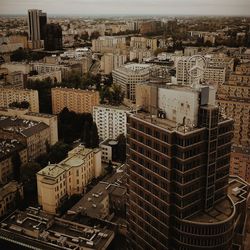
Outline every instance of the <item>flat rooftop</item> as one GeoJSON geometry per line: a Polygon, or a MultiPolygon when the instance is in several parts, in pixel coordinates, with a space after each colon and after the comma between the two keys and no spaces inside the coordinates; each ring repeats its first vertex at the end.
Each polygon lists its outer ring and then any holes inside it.
{"type": "Polygon", "coordinates": [[[85,214],[85,213],[89,216],[93,218],[101,218],[102,214],[103,204],[100,203],[109,196],[124,196],[126,193],[126,167],[127,166],[123,165],[116,169],[116,172],[111,176],[110,176],[102,181],[101,181],[90,191],[77,203],[69,210],[68,211],[68,215],[75,215],[81,213],[85,214]]]}
{"type": "Polygon", "coordinates": [[[28,137],[32,136],[32,135],[44,130],[45,129],[49,128],[49,126],[42,122],[38,122],[19,118],[11,116],[6,116],[0,115],[0,129],[10,132],[15,132],[20,134],[26,137],[28,137]]]}
{"type": "Polygon", "coordinates": [[[76,250],[81,248],[88,249],[106,249],[114,238],[114,232],[105,227],[99,226],[92,227],[62,219],[49,215],[37,208],[30,208],[23,212],[17,210],[8,217],[1,223],[0,238],[3,234],[6,241],[12,241],[14,236],[16,245],[20,245],[23,243],[29,243],[30,246],[39,246],[43,245],[43,249],[52,249],[50,248],[59,249],[74,249],[76,250]]]}
{"type": "Polygon", "coordinates": [[[180,125],[173,121],[165,118],[159,118],[155,115],[151,115],[148,113],[143,112],[139,112],[133,116],[139,119],[152,125],[154,125],[163,129],[165,129],[169,131],[170,132],[175,132],[184,133],[186,134],[190,132],[202,130],[205,128],[199,128],[188,126],[190,127],[186,126],[180,125]]]}
{"type": "Polygon", "coordinates": [[[189,221],[193,221],[203,223],[216,223],[224,221],[230,217],[234,211],[232,207],[239,203],[246,201],[248,192],[247,193],[248,188],[248,184],[243,180],[239,177],[235,176],[230,176],[229,181],[228,192],[228,196],[223,199],[216,204],[215,205],[212,210],[206,211],[202,211],[188,218],[189,221]]]}
{"type": "Polygon", "coordinates": [[[13,152],[18,151],[18,152],[26,147],[26,146],[19,141],[15,139],[0,139],[0,161],[1,161],[5,159],[10,157],[13,153],[13,152]]]}
{"type": "Polygon", "coordinates": [[[50,164],[38,172],[39,175],[44,175],[42,176],[47,177],[42,180],[49,184],[53,184],[54,183],[51,179],[55,179],[69,169],[73,167],[75,167],[83,165],[87,156],[92,152],[96,152],[100,149],[92,149],[86,148],[80,145],[68,152],[68,157],[60,162],[61,163],[54,164],[50,164]]]}

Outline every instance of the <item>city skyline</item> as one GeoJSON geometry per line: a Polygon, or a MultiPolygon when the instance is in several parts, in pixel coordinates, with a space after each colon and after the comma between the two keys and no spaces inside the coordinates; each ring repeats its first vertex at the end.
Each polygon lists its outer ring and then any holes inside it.
{"type": "Polygon", "coordinates": [[[201,5],[201,1],[195,0],[180,0],[176,1],[172,0],[157,0],[153,1],[143,0],[129,0],[125,3],[120,0],[72,0],[74,1],[64,0],[60,1],[56,0],[52,2],[47,0],[40,1],[28,0],[22,1],[8,0],[0,0],[0,7],[1,5],[0,15],[9,15],[13,14],[22,15],[26,14],[28,9],[41,9],[53,15],[76,15],[89,16],[96,15],[100,16],[111,15],[211,15],[234,16],[249,16],[250,2],[246,0],[240,0],[236,2],[233,0],[208,0],[201,5]]]}

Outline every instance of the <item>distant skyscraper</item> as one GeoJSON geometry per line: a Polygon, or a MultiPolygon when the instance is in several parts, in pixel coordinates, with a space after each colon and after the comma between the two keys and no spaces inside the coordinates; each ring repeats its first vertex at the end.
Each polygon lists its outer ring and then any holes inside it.
{"type": "Polygon", "coordinates": [[[53,24],[48,24],[46,25],[44,30],[45,32],[44,42],[44,46],[45,50],[53,51],[56,50],[62,50],[63,46],[62,45],[62,29],[60,25],[59,24],[55,24],[51,23],[53,24]]]}
{"type": "Polygon", "coordinates": [[[34,49],[41,48],[42,42],[40,41],[44,39],[44,30],[45,26],[47,23],[47,15],[40,10],[32,9],[33,10],[28,10],[28,15],[29,37],[29,41],[31,42],[33,50],[34,49]]]}
{"type": "Polygon", "coordinates": [[[244,227],[246,212],[245,212],[248,189],[247,183],[238,177],[229,177],[229,170],[231,143],[233,132],[233,121],[221,116],[218,108],[215,104],[215,90],[201,85],[199,89],[170,86],[163,88],[159,88],[159,110],[153,114],[139,112],[128,117],[128,216],[129,238],[132,249],[159,250],[195,250],[206,249],[227,250],[240,248],[243,242],[242,231],[244,227]]]}

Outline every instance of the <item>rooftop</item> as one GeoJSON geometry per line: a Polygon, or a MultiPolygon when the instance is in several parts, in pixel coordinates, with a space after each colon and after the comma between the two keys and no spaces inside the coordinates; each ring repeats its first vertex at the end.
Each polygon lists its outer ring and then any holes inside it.
{"type": "Polygon", "coordinates": [[[56,91],[71,92],[80,93],[84,93],[93,94],[98,92],[93,90],[89,90],[87,89],[88,90],[78,89],[80,88],[76,89],[74,88],[60,87],[56,87],[51,89],[53,90],[51,91],[56,91]]]}
{"type": "Polygon", "coordinates": [[[16,117],[6,116],[0,115],[0,129],[5,130],[3,131],[14,132],[19,133],[25,137],[29,137],[45,129],[49,128],[49,126],[42,122],[38,122],[22,119],[20,119],[16,117]]]}
{"type": "Polygon", "coordinates": [[[10,157],[15,151],[19,151],[25,148],[25,145],[24,145],[19,141],[15,139],[0,139],[0,161],[2,161],[2,160],[10,157]]]}
{"type": "Polygon", "coordinates": [[[85,148],[84,146],[80,145],[68,152],[68,157],[57,164],[50,164],[46,167],[39,171],[38,174],[41,175],[45,176],[44,180],[43,181],[49,184],[55,183],[53,179],[55,179],[69,169],[73,167],[82,166],[80,165],[84,164],[86,158],[90,153],[94,152],[100,149],[93,149],[85,148]]]}
{"type": "Polygon", "coordinates": [[[69,210],[68,211],[68,215],[75,215],[79,213],[87,214],[89,216],[93,218],[101,218],[102,216],[102,212],[103,206],[102,201],[107,198],[111,195],[118,196],[124,196],[126,193],[126,172],[125,174],[126,167],[124,164],[116,169],[116,172],[111,176],[104,180],[99,182],[91,191],[84,195],[84,197],[69,210]]]}
{"type": "Polygon", "coordinates": [[[14,242],[17,246],[23,243],[29,244],[30,246],[41,247],[38,249],[78,249],[82,248],[87,249],[106,249],[113,239],[114,237],[114,232],[102,226],[98,226],[92,227],[51,216],[45,213],[38,208],[29,207],[25,212],[16,211],[4,220],[1,225],[0,234],[5,236],[5,240],[14,242]]]}
{"type": "Polygon", "coordinates": [[[229,218],[232,214],[233,216],[234,207],[236,204],[244,201],[247,199],[247,194],[248,184],[243,180],[239,177],[235,176],[230,176],[229,181],[228,192],[228,196],[226,197],[222,200],[217,203],[211,210],[207,211],[202,211],[188,218],[189,221],[192,221],[202,223],[215,223],[222,222],[229,218]]]}
{"type": "Polygon", "coordinates": [[[130,111],[131,111],[131,109],[124,105],[114,106],[105,104],[101,104],[93,107],[95,108],[93,109],[98,108],[113,109],[117,110],[130,111]]]}
{"type": "Polygon", "coordinates": [[[17,191],[18,187],[19,184],[15,181],[10,181],[12,182],[7,183],[5,186],[1,187],[0,192],[0,201],[2,201],[5,197],[7,195],[11,193],[15,193],[17,191]]]}

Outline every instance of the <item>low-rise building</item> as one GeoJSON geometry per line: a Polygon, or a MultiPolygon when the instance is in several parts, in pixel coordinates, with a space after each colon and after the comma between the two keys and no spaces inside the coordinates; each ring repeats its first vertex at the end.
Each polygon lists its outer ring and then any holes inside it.
{"type": "Polygon", "coordinates": [[[27,146],[27,150],[28,160],[34,159],[44,153],[46,153],[46,144],[51,144],[50,129],[48,125],[42,122],[30,121],[31,120],[21,119],[16,117],[6,116],[0,115],[0,133],[2,139],[14,139],[18,140],[27,146]]]}
{"type": "Polygon", "coordinates": [[[70,216],[73,216],[78,214],[85,215],[92,218],[107,220],[111,220],[113,216],[112,214],[115,213],[119,215],[125,215],[126,207],[126,191],[127,193],[126,184],[126,165],[122,165],[117,168],[115,173],[110,177],[101,181],[90,191],[76,204],[66,213],[70,216]]]}
{"type": "Polygon", "coordinates": [[[57,71],[53,71],[46,73],[39,74],[37,75],[30,76],[26,79],[29,81],[37,81],[35,80],[41,81],[49,79],[51,79],[51,82],[54,83],[60,83],[62,82],[61,71],[59,70],[55,70],[57,71]]]}
{"type": "Polygon", "coordinates": [[[6,184],[9,179],[10,179],[13,172],[12,155],[16,152],[19,154],[22,165],[23,164],[27,163],[28,159],[26,146],[19,141],[15,139],[10,140],[8,139],[0,139],[0,185],[6,184]]]}
{"type": "Polygon", "coordinates": [[[99,103],[99,92],[97,91],[84,90],[71,88],[57,88],[57,87],[51,89],[52,97],[52,112],[53,114],[57,114],[61,112],[62,111],[64,107],[66,107],[71,111],[73,111],[77,113],[92,113],[93,106],[98,105],[99,103]]]}
{"type": "Polygon", "coordinates": [[[23,186],[15,181],[12,181],[0,188],[0,217],[4,216],[5,215],[12,209],[14,209],[19,201],[17,199],[17,192],[19,192],[19,197],[22,198],[23,196],[23,186]]]}
{"type": "Polygon", "coordinates": [[[55,115],[40,113],[30,112],[30,111],[26,109],[8,108],[0,108],[0,115],[5,116],[10,116],[14,118],[15,117],[26,120],[34,121],[38,122],[42,122],[48,125],[50,130],[50,141],[51,145],[55,144],[58,140],[58,123],[57,116],[55,115]]]}
{"type": "Polygon", "coordinates": [[[116,160],[116,155],[117,151],[118,141],[112,139],[108,139],[100,143],[100,147],[102,150],[102,162],[106,162],[107,163],[118,160],[117,158],[116,160]]]}
{"type": "Polygon", "coordinates": [[[0,231],[1,239],[4,243],[14,245],[16,249],[23,248],[43,249],[50,250],[60,249],[99,250],[106,250],[114,238],[115,234],[112,230],[108,229],[106,225],[105,226],[95,223],[94,226],[88,226],[79,222],[74,222],[56,217],[52,216],[37,208],[30,207],[23,211],[19,211],[17,210],[4,220],[0,227],[0,231]]]}
{"type": "Polygon", "coordinates": [[[54,214],[58,213],[59,209],[66,199],[74,194],[84,194],[86,186],[90,183],[93,178],[96,178],[101,175],[102,171],[101,162],[101,149],[91,149],[85,148],[81,145],[68,152],[68,157],[64,160],[57,164],[50,164],[37,173],[38,201],[41,206],[42,206],[43,210],[49,213],[54,214]]]}
{"type": "Polygon", "coordinates": [[[10,104],[14,102],[20,102],[27,101],[29,104],[29,109],[30,111],[39,113],[39,103],[38,92],[37,90],[23,89],[19,89],[6,87],[2,87],[1,89],[0,87],[0,107],[9,107],[9,103],[10,104]]]}

